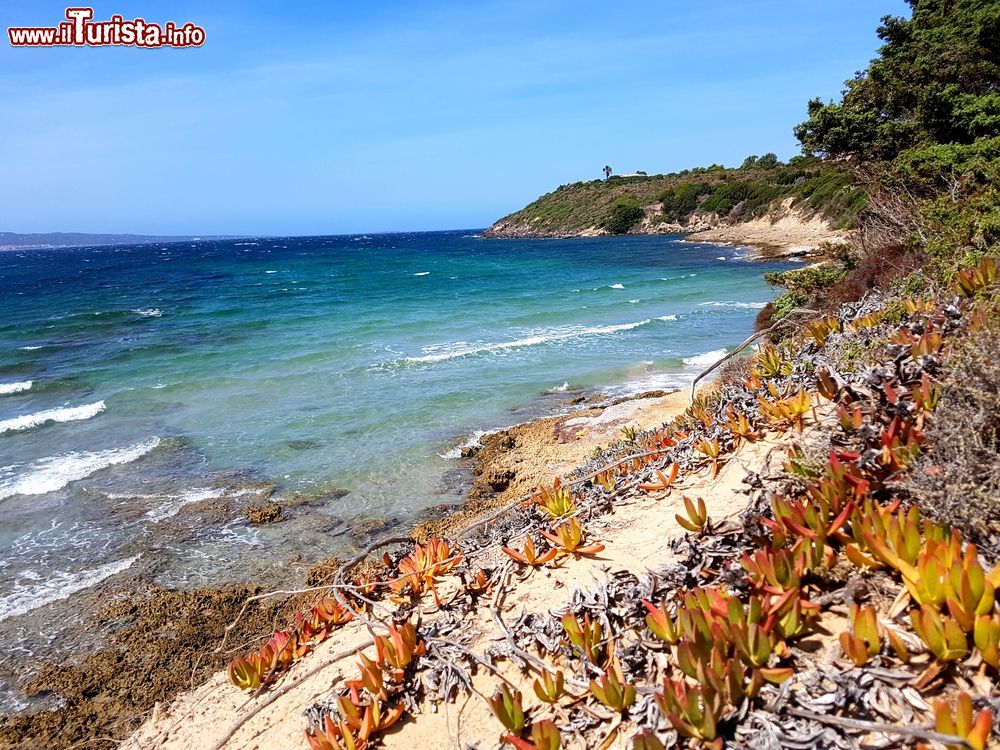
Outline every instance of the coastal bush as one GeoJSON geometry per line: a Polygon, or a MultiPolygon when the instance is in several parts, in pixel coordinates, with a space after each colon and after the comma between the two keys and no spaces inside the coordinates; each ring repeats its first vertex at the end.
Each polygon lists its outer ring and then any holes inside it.
{"type": "Polygon", "coordinates": [[[924,145],[904,151],[894,160],[893,167],[909,184],[926,191],[934,191],[951,188],[957,180],[982,184],[994,183],[1000,174],[1000,135],[992,135],[969,144],[953,143],[924,145]]]}
{"type": "Polygon", "coordinates": [[[766,180],[760,179],[733,182],[723,186],[714,191],[702,205],[701,210],[707,213],[716,213],[722,216],[729,216],[737,207],[741,216],[754,217],[763,211],[771,202],[785,193],[781,186],[772,183],[766,180]]]}
{"type": "Polygon", "coordinates": [[[765,280],[769,285],[785,287],[787,291],[772,302],[771,306],[768,325],[782,319],[795,308],[826,308],[830,305],[823,300],[829,288],[843,280],[848,273],[841,265],[830,262],[826,262],[799,269],[781,272],[765,273],[765,280]]]}
{"type": "Polygon", "coordinates": [[[983,324],[956,349],[947,362],[948,374],[943,383],[943,391],[934,422],[927,434],[935,446],[908,479],[906,486],[926,514],[953,525],[990,552],[994,559],[1000,557],[1000,363],[995,356],[1000,350],[1000,312],[994,307],[985,315],[983,324]]]}
{"type": "Polygon", "coordinates": [[[746,158],[740,167],[742,170],[755,169],[765,169],[777,166],[781,163],[775,153],[769,152],[761,156],[751,155],[746,158]]]}
{"type": "Polygon", "coordinates": [[[826,104],[816,98],[808,104],[808,119],[794,130],[806,151],[836,157],[852,155],[880,159],[892,159],[906,149],[924,143],[967,143],[1000,133],[1000,103],[995,89],[1000,73],[1000,12],[994,2],[941,2],[937,0],[907,0],[913,10],[911,18],[885,17],[877,32],[884,44],[868,68],[848,81],[841,101],[826,104]]]}
{"type": "Polygon", "coordinates": [[[857,184],[854,178],[847,172],[832,169],[802,175],[792,193],[794,197],[793,205],[820,212],[832,220],[837,227],[844,228],[854,225],[856,219],[868,205],[868,195],[865,189],[857,184]]]}
{"type": "Polygon", "coordinates": [[[806,211],[818,213],[840,227],[850,226],[864,204],[864,192],[843,167],[826,164],[814,157],[803,156],[788,165],[756,166],[753,170],[727,169],[719,165],[695,168],[671,174],[585,181],[564,185],[500,220],[498,224],[511,230],[542,234],[567,234],[605,226],[615,212],[615,204],[624,200],[643,206],[660,203],[664,222],[685,224],[693,214],[706,211],[701,204],[715,195],[716,206],[709,205],[709,209],[731,214],[731,219],[737,221],[761,215],[771,208],[774,201],[791,197],[806,211]]]}
{"type": "Polygon", "coordinates": [[[826,298],[827,306],[859,300],[872,289],[886,288],[891,284],[912,274],[922,267],[926,257],[920,250],[901,244],[894,244],[880,247],[861,256],[845,274],[832,285],[826,298]]]}
{"type": "Polygon", "coordinates": [[[790,197],[793,205],[810,212],[818,212],[839,227],[849,227],[867,204],[867,194],[847,172],[821,164],[817,159],[805,158],[794,166],[772,164],[766,155],[754,162],[752,167],[730,170],[720,175],[720,181],[692,180],[676,183],[658,195],[664,221],[675,223],[686,223],[694,213],[715,214],[737,221],[752,219],[764,214],[778,201],[790,197]],[[753,177],[745,176],[748,169],[753,171],[753,177]]]}
{"type": "Polygon", "coordinates": [[[707,182],[699,181],[697,182],[683,182],[661,193],[657,198],[661,203],[661,209],[665,220],[669,222],[683,222],[697,209],[702,196],[708,195],[713,187],[707,182]]]}
{"type": "Polygon", "coordinates": [[[644,211],[639,202],[632,198],[620,198],[612,205],[611,214],[603,223],[604,228],[613,234],[624,234],[640,222],[644,215],[644,211]]]}

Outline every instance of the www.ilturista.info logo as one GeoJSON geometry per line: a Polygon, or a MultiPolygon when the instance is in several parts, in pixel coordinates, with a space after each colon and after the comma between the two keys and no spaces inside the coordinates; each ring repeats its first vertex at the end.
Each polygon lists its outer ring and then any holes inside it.
{"type": "Polygon", "coordinates": [[[180,25],[168,21],[162,25],[139,18],[128,20],[119,15],[112,15],[109,21],[94,22],[94,9],[87,7],[70,7],[65,10],[66,21],[50,27],[9,27],[8,34],[11,46],[18,47],[75,46],[129,46],[155,48],[164,47],[184,47],[201,46],[205,40],[205,30],[191,22],[180,25]]]}

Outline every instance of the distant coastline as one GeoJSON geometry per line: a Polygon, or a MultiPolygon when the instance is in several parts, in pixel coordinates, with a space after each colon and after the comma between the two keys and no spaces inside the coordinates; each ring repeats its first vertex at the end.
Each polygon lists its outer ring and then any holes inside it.
{"type": "MultiPolygon", "coordinates": [[[[789,209],[780,208],[762,217],[744,222],[731,223],[718,221],[689,226],[646,221],[623,236],[683,236],[683,241],[747,247],[755,251],[753,259],[796,258],[822,255],[823,246],[849,243],[851,234],[849,230],[836,229],[821,217],[789,209]]],[[[502,219],[485,231],[483,237],[497,239],[563,239],[610,236],[610,232],[596,227],[578,231],[549,232],[508,225],[502,219]]]]}
{"type": "Polygon", "coordinates": [[[225,239],[238,239],[240,235],[205,235],[193,236],[85,233],[65,232],[33,233],[0,232],[0,250],[55,249],[70,247],[80,247],[129,244],[145,244],[161,242],[186,242],[204,239],[220,240],[225,239]]]}

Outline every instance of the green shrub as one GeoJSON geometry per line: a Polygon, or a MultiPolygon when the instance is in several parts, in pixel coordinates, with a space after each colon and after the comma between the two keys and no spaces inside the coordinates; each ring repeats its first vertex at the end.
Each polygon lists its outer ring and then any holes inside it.
{"type": "Polygon", "coordinates": [[[604,228],[613,234],[625,234],[645,217],[643,207],[634,198],[620,198],[612,205],[611,214],[603,223],[604,228]]]}
{"type": "Polygon", "coordinates": [[[914,471],[908,472],[905,485],[923,512],[955,526],[993,560],[1000,557],[1000,360],[995,356],[1000,347],[1000,317],[994,307],[990,312],[987,325],[976,333],[963,335],[948,358],[943,383],[943,394],[927,434],[933,446],[914,471]]]}
{"type": "Polygon", "coordinates": [[[765,281],[772,286],[784,286],[790,293],[810,296],[842,280],[846,274],[845,270],[841,267],[831,263],[822,263],[782,272],[773,272],[765,274],[765,281]]]}
{"type": "Polygon", "coordinates": [[[698,207],[701,196],[709,194],[713,188],[708,182],[683,182],[661,193],[658,197],[661,203],[664,220],[671,222],[681,222],[687,219],[698,207]]]}
{"type": "Polygon", "coordinates": [[[841,101],[824,104],[819,98],[808,103],[808,119],[794,130],[805,151],[837,157],[857,154],[868,159],[891,159],[903,151],[923,143],[962,144],[1000,133],[1000,96],[996,92],[1000,69],[997,40],[1000,36],[1000,17],[995,2],[941,2],[937,0],[908,0],[913,10],[911,18],[885,17],[877,33],[884,43],[869,67],[848,81],[841,101]]]}

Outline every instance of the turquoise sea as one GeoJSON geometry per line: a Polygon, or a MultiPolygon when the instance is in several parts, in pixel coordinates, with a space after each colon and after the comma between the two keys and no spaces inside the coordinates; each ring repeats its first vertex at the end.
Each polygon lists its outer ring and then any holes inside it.
{"type": "Polygon", "coordinates": [[[361,518],[415,520],[427,507],[460,503],[465,490],[457,450],[480,430],[495,429],[558,409],[581,390],[620,394],[681,386],[697,371],[749,335],[756,312],[774,295],[761,275],[789,264],[750,262],[738,248],[681,242],[676,236],[553,240],[488,240],[468,231],[360,236],[276,238],[0,252],[0,627],[17,627],[29,641],[35,621],[122,572],[174,586],[234,581],[347,552],[354,543],[344,531],[361,518]],[[270,527],[251,527],[237,514],[202,512],[273,482],[278,503],[289,504],[289,521],[270,527]]]}

